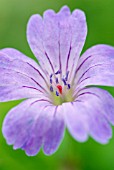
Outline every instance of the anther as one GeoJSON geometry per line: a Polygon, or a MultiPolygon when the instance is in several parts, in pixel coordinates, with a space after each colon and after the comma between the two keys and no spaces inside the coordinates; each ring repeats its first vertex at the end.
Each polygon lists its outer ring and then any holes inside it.
{"type": "Polygon", "coordinates": [[[70,84],[67,85],[68,88],[66,89],[70,89],[70,84]]]}
{"type": "Polygon", "coordinates": [[[67,84],[64,78],[62,78],[62,80],[64,84],[64,85],[68,85],[67,84]]]}
{"type": "Polygon", "coordinates": [[[50,76],[50,80],[52,78],[53,74],[51,74],[50,76]]]}
{"type": "Polygon", "coordinates": [[[60,83],[59,82],[57,77],[56,80],[56,84],[60,83]]]}
{"type": "Polygon", "coordinates": [[[56,90],[56,96],[59,96],[59,94],[56,90]]]}
{"type": "Polygon", "coordinates": [[[65,81],[69,80],[68,79],[69,72],[68,70],[66,74],[65,81]]]}
{"type": "Polygon", "coordinates": [[[50,86],[50,91],[53,92],[53,88],[54,87],[50,86]]]}
{"type": "Polygon", "coordinates": [[[55,73],[56,75],[61,73],[61,71],[59,70],[55,73]]]}
{"type": "Polygon", "coordinates": [[[50,82],[52,85],[52,79],[50,77],[50,82]]]}

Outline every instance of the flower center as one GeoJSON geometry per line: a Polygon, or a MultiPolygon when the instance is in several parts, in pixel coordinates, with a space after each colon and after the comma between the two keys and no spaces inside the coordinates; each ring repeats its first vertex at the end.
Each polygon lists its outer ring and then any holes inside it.
{"type": "Polygon", "coordinates": [[[68,82],[69,76],[69,71],[66,72],[65,76],[62,76],[62,74],[60,70],[59,70],[55,73],[50,75],[50,87],[51,97],[53,101],[53,102],[55,105],[59,105],[63,103],[64,102],[66,102],[73,101],[72,96],[72,91],[70,83],[68,82]]]}

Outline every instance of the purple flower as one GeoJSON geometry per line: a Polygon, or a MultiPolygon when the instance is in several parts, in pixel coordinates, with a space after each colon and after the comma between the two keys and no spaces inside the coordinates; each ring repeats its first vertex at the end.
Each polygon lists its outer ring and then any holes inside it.
{"type": "Polygon", "coordinates": [[[67,6],[64,6],[57,14],[53,11],[49,10],[44,13],[43,18],[39,15],[33,15],[30,19],[27,28],[27,39],[31,49],[38,60],[40,64],[38,64],[33,60],[27,57],[23,54],[14,49],[8,48],[1,50],[0,55],[0,101],[3,102],[12,100],[27,99],[15,107],[7,114],[3,123],[3,134],[8,144],[13,146],[14,150],[20,148],[26,152],[26,154],[32,156],[37,154],[42,146],[45,155],[51,155],[57,150],[64,136],[65,127],[67,127],[72,136],[79,142],[83,142],[87,140],[89,135],[98,142],[103,144],[107,143],[112,136],[112,130],[110,124],[114,125],[114,98],[106,91],[91,85],[114,86],[114,48],[107,45],[98,45],[94,46],[88,50],[80,57],[81,52],[86,38],[87,30],[85,15],[81,10],[74,10],[72,14],[67,6]]]}

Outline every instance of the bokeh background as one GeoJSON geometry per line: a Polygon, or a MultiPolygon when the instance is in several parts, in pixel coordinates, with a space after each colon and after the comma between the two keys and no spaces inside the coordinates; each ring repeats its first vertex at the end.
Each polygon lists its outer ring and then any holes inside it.
{"type": "MultiPolygon", "coordinates": [[[[0,48],[8,47],[12,47],[17,49],[21,51],[30,57],[34,58],[34,57],[30,50],[26,40],[26,25],[28,20],[31,15],[35,13],[39,13],[42,15],[45,10],[51,8],[57,11],[64,5],[68,5],[72,11],[76,8],[79,8],[85,11],[87,17],[88,31],[88,35],[86,43],[83,51],[95,44],[105,43],[114,46],[114,0],[0,0],[0,48]]],[[[58,151],[53,155],[49,157],[44,155],[41,150],[37,156],[33,157],[27,157],[23,151],[19,150],[13,150],[12,146],[8,146],[5,141],[1,132],[2,124],[4,118],[9,109],[18,104],[21,101],[12,101],[14,102],[1,103],[0,106],[0,170],[36,170],[114,170],[114,136],[107,145],[102,145],[97,143],[91,138],[85,143],[79,143],[74,140],[66,130],[64,139],[58,151]]],[[[110,88],[102,87],[106,89],[114,96],[114,88],[110,88]]]]}

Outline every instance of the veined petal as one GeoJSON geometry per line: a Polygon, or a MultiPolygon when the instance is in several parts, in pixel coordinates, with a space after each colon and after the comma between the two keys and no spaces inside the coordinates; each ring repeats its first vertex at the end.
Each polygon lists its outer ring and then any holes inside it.
{"type": "Polygon", "coordinates": [[[64,136],[64,127],[65,129],[64,122],[62,113],[63,109],[62,111],[63,107],[61,106],[59,106],[55,109],[55,113],[54,113],[51,125],[49,129],[46,133],[44,137],[44,147],[43,145],[44,152],[46,155],[50,155],[54,153],[58,148],[60,144],[61,143],[64,136]]]}
{"type": "Polygon", "coordinates": [[[99,44],[101,45],[97,45],[90,47],[92,48],[87,49],[82,56],[84,58],[80,58],[83,60],[87,58],[88,56],[93,55],[104,55],[113,56],[114,50],[114,48],[111,46],[103,44],[99,44]]]}
{"type": "MultiPolygon", "coordinates": [[[[65,36],[67,32],[68,34],[69,30],[66,24],[66,19],[68,23],[68,19],[70,15],[71,15],[70,10],[67,6],[64,6],[57,14],[53,11],[52,10],[48,10],[44,13],[43,18],[44,28],[44,32],[43,39],[44,37],[43,43],[44,41],[44,46],[47,56],[49,56],[51,62],[54,67],[53,68],[55,72],[59,70],[61,70],[61,66],[63,62],[62,60],[61,62],[61,54],[63,59],[64,54],[60,52],[63,50],[63,47],[61,43],[64,43],[64,40],[60,38],[66,37],[65,36]],[[62,23],[62,27],[61,29],[61,25],[62,23]],[[62,33],[61,31],[62,29],[62,33]]],[[[69,37],[67,33],[67,35],[68,39],[65,45],[66,45],[65,48],[67,54],[68,54],[67,45],[70,41],[68,43],[69,37]]],[[[68,48],[69,50],[69,45],[68,48]]]]}
{"type": "MultiPolygon", "coordinates": [[[[15,56],[14,58],[10,56],[10,54],[5,53],[5,51],[4,49],[4,53],[0,53],[0,68],[9,69],[9,70],[7,71],[12,70],[16,72],[18,72],[31,78],[40,80],[41,84],[44,85],[45,79],[38,69],[38,64],[36,63],[36,67],[34,67],[35,63],[33,66],[32,63],[29,62],[28,63],[29,59],[26,61],[27,60],[23,61],[23,58],[22,60],[20,55],[20,59],[18,55],[16,59],[15,53],[14,55],[15,56]]],[[[12,54],[13,56],[13,51],[12,54]]],[[[30,60],[32,60],[31,58],[30,60]]],[[[34,61],[33,62],[34,64],[34,61]]]]}
{"type": "Polygon", "coordinates": [[[83,106],[83,104],[78,101],[71,103],[64,103],[63,106],[64,112],[65,122],[68,129],[73,137],[77,140],[81,142],[83,142],[87,140],[88,138],[88,129],[89,131],[88,126],[89,126],[88,123],[88,116],[86,112],[85,106],[83,106]]]}
{"type": "Polygon", "coordinates": [[[90,106],[93,103],[96,108],[100,107],[101,111],[103,111],[103,113],[107,118],[109,122],[113,125],[114,125],[114,99],[111,95],[110,93],[105,90],[98,88],[93,87],[95,88],[90,87],[92,88],[85,88],[80,90],[77,94],[77,95],[80,99],[82,101],[91,103],[90,106]],[[95,99],[95,103],[94,101],[95,99]]]}
{"type": "Polygon", "coordinates": [[[57,118],[55,113],[56,107],[57,106],[53,106],[50,102],[45,99],[39,99],[35,98],[37,99],[30,99],[23,102],[19,105],[14,108],[10,111],[9,112],[6,117],[3,124],[3,134],[6,139],[7,143],[10,145],[14,145],[14,149],[23,148],[21,149],[25,150],[26,154],[30,156],[36,155],[39,151],[42,145],[44,144],[44,151],[46,154],[50,154],[54,152],[57,148],[59,144],[62,137],[61,135],[58,135],[58,133],[62,134],[64,131],[64,123],[62,119],[63,118],[57,118]],[[59,126],[59,121],[60,123],[62,128],[59,128],[59,131],[56,135],[56,131],[58,127],[56,129],[54,123],[55,121],[59,126]],[[49,139],[50,135],[51,131],[55,138],[49,139]],[[53,132],[53,126],[55,130],[53,132]]]}
{"type": "Polygon", "coordinates": [[[74,70],[74,63],[75,61],[75,65],[77,61],[85,41],[86,36],[87,32],[85,16],[83,12],[79,10],[74,11],[72,15],[71,16],[69,8],[65,6],[61,9],[59,13],[55,14],[54,11],[50,10],[46,11],[44,14],[43,20],[39,15],[33,15],[29,21],[27,29],[27,38],[30,46],[33,52],[38,59],[42,68],[45,69],[45,72],[51,73],[62,69],[63,75],[65,74],[66,70],[70,69],[72,65],[74,70]]]}
{"type": "Polygon", "coordinates": [[[79,88],[90,85],[99,85],[110,86],[114,86],[114,48],[110,46],[104,45],[98,45],[91,48],[84,53],[80,59],[79,62],[77,69],[75,73],[76,79],[75,78],[75,82],[79,87],[79,88]]]}
{"type": "Polygon", "coordinates": [[[44,31],[43,21],[40,15],[36,14],[37,15],[33,15],[30,19],[28,23],[27,30],[27,39],[29,44],[32,51],[38,59],[39,62],[41,66],[45,72],[46,73],[48,74],[48,70],[50,72],[52,72],[52,69],[50,63],[49,58],[50,57],[46,56],[46,51],[45,51],[43,43],[44,43],[43,40],[43,29],[44,31]]]}
{"type": "MultiPolygon", "coordinates": [[[[46,93],[47,91],[46,81],[44,77],[41,75],[39,71],[36,67],[32,66],[32,63],[28,63],[28,61],[24,61],[20,59],[16,59],[15,57],[16,57],[14,54],[14,58],[9,55],[8,55],[4,53],[0,53],[0,71],[1,75],[0,84],[0,101],[4,101],[11,100],[20,99],[21,96],[25,97],[23,98],[30,97],[30,96],[32,97],[41,95],[42,93],[46,93]],[[25,93],[24,92],[25,89],[25,93]],[[27,95],[28,92],[28,96],[27,95]],[[25,94],[25,96],[23,95],[25,94]],[[33,96],[32,95],[33,93],[33,96]]],[[[13,51],[12,54],[13,56],[13,51]]],[[[17,58],[19,58],[18,56],[17,58]]],[[[21,59],[21,56],[20,57],[21,59]]]]}
{"type": "Polygon", "coordinates": [[[9,101],[22,99],[27,98],[35,98],[39,97],[44,96],[43,93],[36,88],[29,86],[0,86],[0,102],[5,102],[9,101]]]}
{"type": "Polygon", "coordinates": [[[76,100],[78,100],[82,103],[82,107],[86,108],[85,109],[85,111],[88,116],[89,134],[97,141],[101,143],[107,143],[108,141],[112,136],[112,130],[110,126],[110,123],[114,124],[114,100],[112,96],[107,92],[104,90],[96,88],[87,88],[80,90],[79,93],[78,92],[76,100]]]}
{"type": "Polygon", "coordinates": [[[74,10],[72,14],[72,17],[70,23],[71,25],[71,29],[70,29],[72,33],[72,35],[70,47],[70,55],[68,55],[67,62],[67,66],[68,68],[66,69],[71,71],[71,73],[70,79],[71,81],[73,77],[75,73],[75,72],[78,62],[78,60],[80,56],[82,50],[86,39],[87,33],[87,27],[86,18],[84,12],[80,10],[74,10]]]}
{"type": "Polygon", "coordinates": [[[46,80],[46,75],[44,73],[41,69],[39,65],[32,59],[28,57],[19,51],[15,49],[11,48],[3,48],[5,49],[1,49],[0,52],[3,53],[7,54],[7,59],[8,57],[10,61],[17,59],[26,63],[29,65],[41,75],[41,77],[45,77],[46,80]]]}
{"type": "Polygon", "coordinates": [[[27,62],[33,66],[37,68],[38,66],[38,64],[32,59],[28,57],[19,51],[15,49],[11,48],[3,48],[5,49],[1,49],[0,52],[3,53],[7,54],[7,57],[11,60],[17,59],[21,60],[25,62],[27,62]]]}

